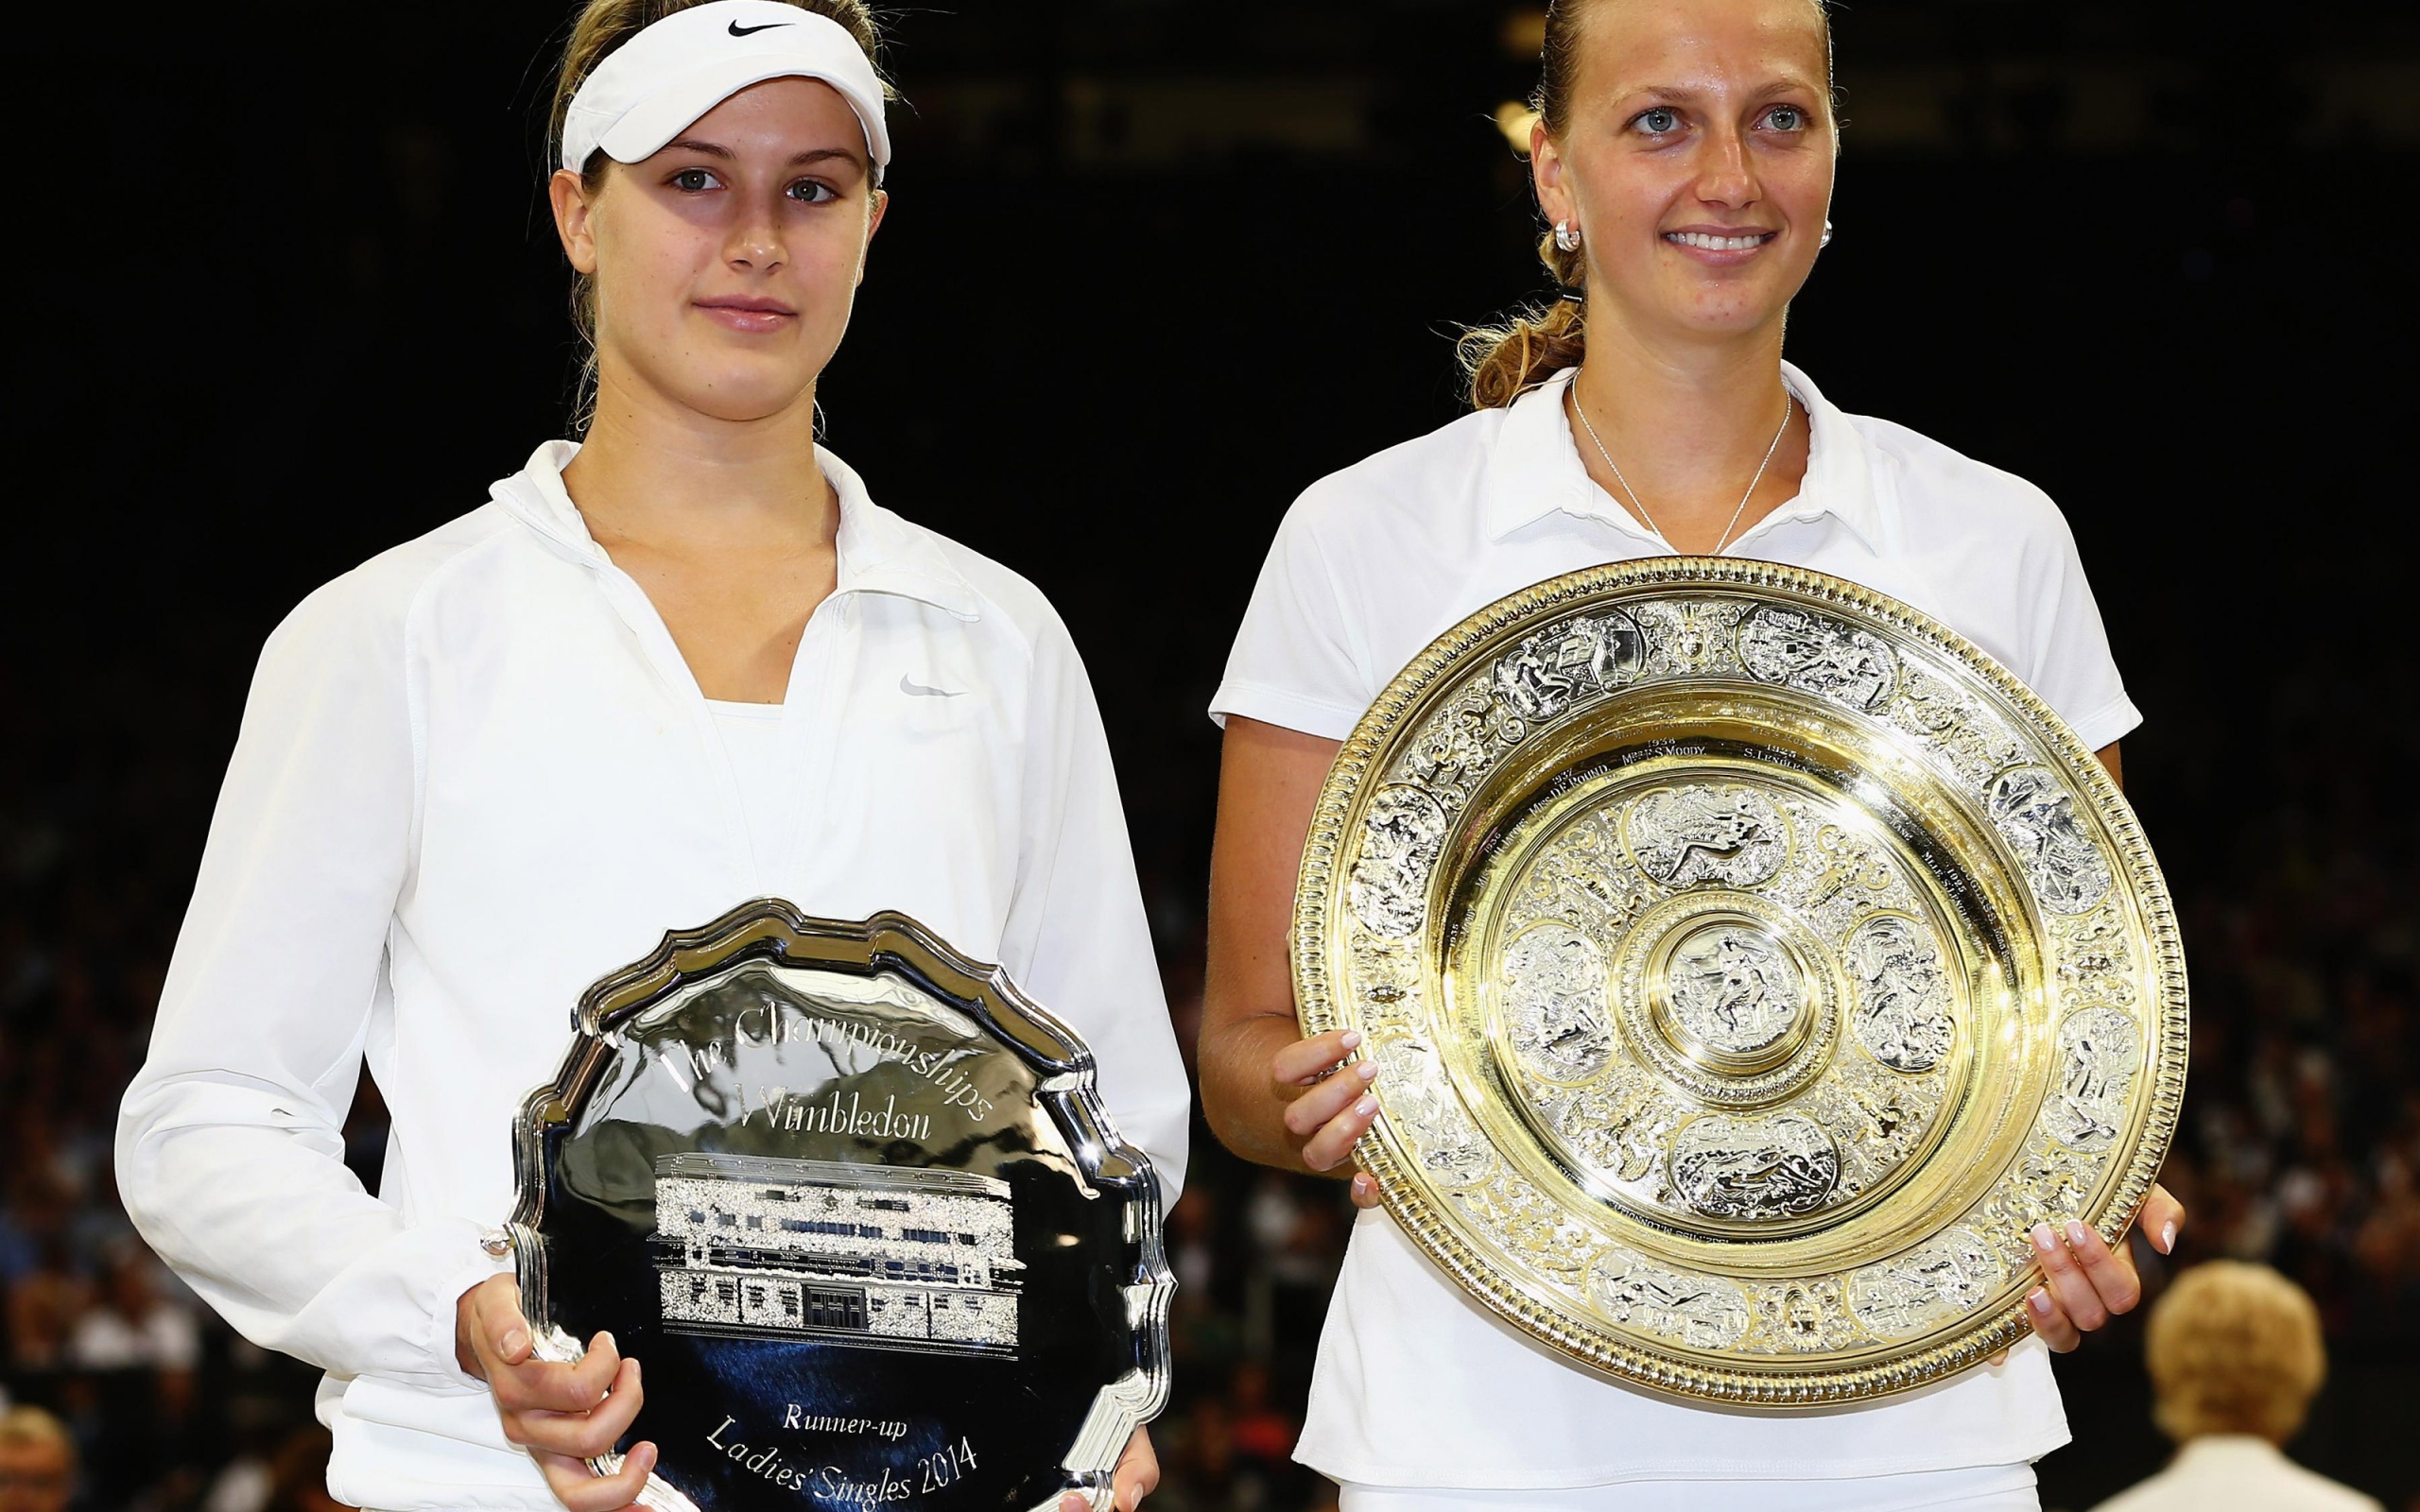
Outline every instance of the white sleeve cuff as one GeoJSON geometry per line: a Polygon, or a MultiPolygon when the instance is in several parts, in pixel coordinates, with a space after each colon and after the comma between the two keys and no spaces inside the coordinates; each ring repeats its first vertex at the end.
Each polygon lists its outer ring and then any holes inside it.
{"type": "Polygon", "coordinates": [[[2124,694],[2120,695],[2085,715],[2070,721],[2071,727],[2088,749],[2099,752],[2143,724],[2143,715],[2124,694]]]}
{"type": "Polygon", "coordinates": [[[1284,690],[1231,678],[1221,683],[1210,703],[1210,718],[1223,729],[1227,715],[1237,715],[1322,738],[1342,741],[1349,736],[1366,709],[1343,706],[1284,690]]]}
{"type": "Polygon", "coordinates": [[[503,1256],[490,1255],[482,1242],[486,1230],[465,1219],[446,1220],[444,1228],[459,1228],[467,1238],[461,1262],[451,1271],[443,1274],[433,1298],[426,1344],[430,1357],[439,1366],[439,1376],[448,1385],[467,1392],[486,1392],[489,1384],[460,1368],[457,1345],[458,1303],[461,1296],[493,1276],[514,1270],[514,1257],[509,1252],[503,1256]]]}

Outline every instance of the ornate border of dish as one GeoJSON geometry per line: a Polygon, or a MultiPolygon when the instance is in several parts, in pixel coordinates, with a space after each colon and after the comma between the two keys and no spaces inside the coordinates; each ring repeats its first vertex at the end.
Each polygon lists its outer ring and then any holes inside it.
{"type": "Polygon", "coordinates": [[[1959,635],[1899,601],[1826,575],[1745,559],[1667,558],[1572,573],[1499,600],[1437,638],[1375,700],[1338,753],[1316,809],[1299,876],[1291,954],[1303,1032],[1361,1029],[1382,1112],[1355,1151],[1398,1222],[1443,1269],[1506,1320],[1599,1372],[1684,1399],[1787,1410],[1909,1391],[1978,1364],[2026,1336],[2031,1223],[2082,1218],[2114,1244],[2154,1182],[2180,1114],[2187,1050],[2187,976],[2171,902],[2133,811],[2090,749],[2019,680],[1959,635]],[[1812,1079],[1837,1062],[1844,1077],[1925,1089],[1934,1103],[1887,1168],[1858,1183],[1789,1097],[1829,1094],[1812,1079]],[[1619,855],[1599,948],[1581,939],[1586,908],[1530,914],[1516,939],[1506,897],[1594,791],[1649,795],[1605,800],[1594,854],[1619,855]],[[1703,1138],[1615,1147],[1602,1111],[1558,1131],[1540,1109],[1626,1046],[1703,1138]],[[1820,825],[1824,794],[1841,815],[1893,782],[1920,789],[1900,827],[1954,832],[1945,891],[1908,885],[1917,857],[1884,830],[1820,825]],[[1772,709],[1819,748],[1870,753],[1823,780],[1784,769],[1761,798],[1754,744],[1734,736],[1772,709]],[[1752,814],[1738,845],[1657,850],[1670,825],[1655,811],[1643,845],[1637,815],[1673,793],[1752,814]],[[1550,1030],[1507,1048],[1522,971],[1538,972],[1550,1030]],[[1887,1014],[1860,994],[1858,960],[1894,961],[1903,971],[1887,1014]],[[1626,722],[1636,750],[1591,770],[1591,733],[1626,722]],[[1741,980],[1786,986],[1780,1007],[1742,1008],[1741,980]],[[1829,957],[1800,922],[1820,905],[1839,946],[1829,957]],[[1742,1186],[1737,1134],[1761,1141],[1759,1170],[1742,1186]],[[1643,944],[1630,931],[1678,911],[1672,937],[1643,944]],[[1724,710],[1723,738],[1706,740],[1698,709],[1724,710]],[[1573,1149],[1593,1135],[1613,1153],[1593,1167],[1573,1149]],[[1658,762],[1688,780],[1635,785],[1658,762]]]}

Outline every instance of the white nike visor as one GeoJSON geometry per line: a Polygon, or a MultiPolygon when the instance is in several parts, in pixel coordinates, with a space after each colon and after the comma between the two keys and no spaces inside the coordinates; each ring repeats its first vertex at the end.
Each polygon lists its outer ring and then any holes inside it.
{"type": "Polygon", "coordinates": [[[845,27],[825,16],[776,0],[710,0],[645,26],[602,60],[575,93],[562,131],[561,166],[579,173],[598,148],[616,162],[634,163],[654,154],[723,100],[752,85],[778,77],[801,77],[823,81],[847,100],[861,125],[877,179],[890,158],[882,84],[868,56],[845,27]]]}

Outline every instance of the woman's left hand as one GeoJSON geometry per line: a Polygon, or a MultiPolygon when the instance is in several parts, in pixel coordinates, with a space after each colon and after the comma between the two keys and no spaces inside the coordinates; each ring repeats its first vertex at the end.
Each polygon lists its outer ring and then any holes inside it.
{"type": "MultiPolygon", "coordinates": [[[[1113,1474],[1113,1501],[1110,1512],[1133,1512],[1146,1496],[1157,1486],[1160,1479],[1159,1466],[1146,1428],[1137,1427],[1113,1474]]],[[[1081,1494],[1071,1491],[1063,1496],[1058,1512],[1091,1512],[1090,1504],[1081,1494]]]]}
{"type": "MultiPolygon", "coordinates": [[[[2078,1348],[2083,1334],[2104,1326],[2112,1316],[2130,1311],[2141,1300],[2142,1288],[2132,1256],[2122,1239],[2114,1251],[2088,1225],[2070,1219],[2063,1230],[2047,1223],[2036,1225],[2031,1241],[2046,1280],[2027,1297],[2027,1312],[2033,1330],[2054,1351],[2065,1352],[2078,1348]]],[[[2163,1187],[2154,1185],[2137,1216],[2154,1250],[2171,1255],[2185,1218],[2184,1207],[2163,1187]]]]}

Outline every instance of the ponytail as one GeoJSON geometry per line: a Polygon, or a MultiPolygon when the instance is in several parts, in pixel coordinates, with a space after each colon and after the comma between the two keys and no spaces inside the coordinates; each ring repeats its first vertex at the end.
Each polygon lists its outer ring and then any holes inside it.
{"type": "Polygon", "coordinates": [[[1585,276],[1582,253],[1557,248],[1550,233],[1540,241],[1540,259],[1568,293],[1551,303],[1518,310],[1504,323],[1468,328],[1457,343],[1458,354],[1466,378],[1470,404],[1479,409],[1508,406],[1524,393],[1542,386],[1557,372],[1580,366],[1584,357],[1585,308],[1579,288],[1585,276]]]}

